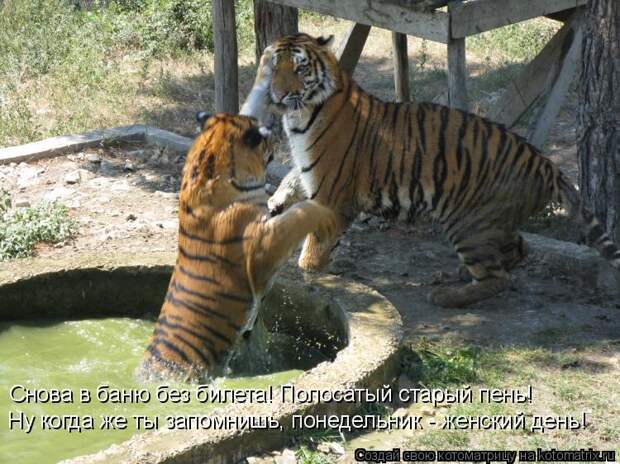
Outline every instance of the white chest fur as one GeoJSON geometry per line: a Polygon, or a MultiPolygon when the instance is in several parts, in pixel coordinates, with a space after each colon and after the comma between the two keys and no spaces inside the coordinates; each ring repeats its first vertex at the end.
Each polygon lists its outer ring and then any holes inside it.
{"type": "MultiPolygon", "coordinates": [[[[304,169],[311,165],[314,159],[312,153],[306,149],[312,142],[311,129],[301,134],[290,129],[294,128],[305,127],[308,122],[308,117],[304,115],[300,115],[296,114],[287,115],[283,118],[284,126],[289,142],[292,158],[297,168],[301,174],[301,182],[307,196],[310,197],[314,192],[316,188],[316,179],[314,173],[311,171],[304,172],[304,169]]],[[[320,125],[317,120],[313,125],[320,125]]]]}

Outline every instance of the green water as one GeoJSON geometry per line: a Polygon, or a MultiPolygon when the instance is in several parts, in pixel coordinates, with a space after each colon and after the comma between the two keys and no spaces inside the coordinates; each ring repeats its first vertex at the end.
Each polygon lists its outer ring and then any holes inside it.
{"type": "MultiPolygon", "coordinates": [[[[160,429],[165,427],[165,415],[206,414],[213,405],[195,400],[195,386],[170,385],[177,388],[189,390],[190,403],[159,403],[156,394],[158,384],[143,385],[136,382],[133,375],[153,328],[153,322],[123,318],[74,321],[39,321],[0,324],[0,463],[43,464],[97,451],[115,443],[119,443],[137,433],[132,415],[159,416],[160,429]],[[62,404],[42,403],[15,403],[10,396],[10,390],[17,383],[30,390],[41,389],[70,389],[73,393],[73,403],[62,404]],[[115,388],[135,391],[146,387],[151,393],[150,402],[137,404],[103,403],[97,400],[96,390],[103,383],[115,388]],[[70,432],[63,430],[41,430],[42,415],[89,415],[93,417],[95,429],[70,432]],[[18,429],[9,431],[9,415],[12,411],[16,416],[20,411],[29,416],[36,416],[32,432],[27,433],[18,429]],[[119,415],[128,418],[127,430],[99,430],[102,415],[109,416],[119,415]],[[86,389],[91,393],[92,401],[86,404],[80,402],[79,389],[86,389]]],[[[215,384],[221,389],[246,388],[263,388],[284,383],[299,375],[300,371],[287,371],[265,376],[230,379],[215,384]]],[[[17,397],[23,397],[21,389],[15,392],[17,397]]]]}

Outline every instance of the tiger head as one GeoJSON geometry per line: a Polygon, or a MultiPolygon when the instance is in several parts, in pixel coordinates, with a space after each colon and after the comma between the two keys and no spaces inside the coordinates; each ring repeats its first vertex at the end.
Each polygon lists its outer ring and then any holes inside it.
{"type": "Polygon", "coordinates": [[[206,212],[213,208],[218,209],[224,208],[235,202],[265,202],[266,153],[271,152],[267,138],[270,134],[268,129],[258,126],[253,118],[220,113],[212,116],[200,111],[196,117],[201,126],[201,131],[190,149],[184,166],[180,197],[180,205],[199,213],[202,208],[206,212]]]}
{"type": "Polygon", "coordinates": [[[276,41],[264,50],[263,58],[271,73],[270,94],[273,105],[282,111],[297,110],[309,106],[315,106],[321,104],[334,93],[342,87],[342,78],[337,59],[330,49],[334,36],[315,38],[303,33],[285,37],[276,41]]]}

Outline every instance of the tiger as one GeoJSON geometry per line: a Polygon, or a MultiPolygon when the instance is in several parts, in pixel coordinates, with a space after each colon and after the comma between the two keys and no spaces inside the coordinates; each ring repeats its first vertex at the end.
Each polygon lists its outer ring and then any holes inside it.
{"type": "Polygon", "coordinates": [[[253,118],[243,115],[218,114],[211,116],[201,112],[196,116],[203,128],[189,150],[183,170],[179,199],[178,251],[175,265],[161,310],[138,371],[140,377],[148,379],[173,379],[187,381],[199,381],[222,375],[242,336],[252,329],[261,303],[276,272],[308,234],[331,236],[338,220],[331,211],[312,200],[300,202],[280,216],[272,217],[268,214],[265,186],[265,158],[270,145],[267,139],[270,130],[258,126],[253,118]]]}
{"type": "Polygon", "coordinates": [[[320,239],[310,234],[306,239],[298,263],[306,271],[322,270],[329,262],[329,257],[339,238],[360,212],[411,222],[424,213],[436,222],[456,251],[460,264],[460,274],[467,283],[457,287],[446,285],[434,289],[429,296],[430,302],[443,307],[464,307],[496,295],[507,287],[510,271],[525,258],[528,252],[527,244],[516,228],[552,200],[564,204],[573,219],[583,227],[587,244],[597,249],[617,271],[620,267],[620,252],[605,232],[600,221],[582,206],[578,193],[565,174],[535,147],[501,125],[467,112],[433,103],[406,102],[402,103],[385,102],[367,93],[342,69],[330,48],[333,37],[315,37],[301,33],[278,39],[265,49],[246,111],[258,117],[267,112],[281,113],[294,165],[268,203],[272,214],[278,214],[300,199],[311,199],[333,210],[339,218],[334,235],[320,239]]]}

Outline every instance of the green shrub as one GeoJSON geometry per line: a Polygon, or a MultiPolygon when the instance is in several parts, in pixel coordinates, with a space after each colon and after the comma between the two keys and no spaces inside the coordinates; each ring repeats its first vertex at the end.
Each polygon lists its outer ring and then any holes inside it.
{"type": "Polygon", "coordinates": [[[12,208],[10,193],[0,189],[0,261],[16,258],[31,256],[34,252],[34,246],[39,242],[55,243],[63,240],[75,234],[77,230],[77,223],[69,215],[66,207],[57,203],[45,203],[25,208],[12,208]]]}
{"type": "Polygon", "coordinates": [[[414,346],[406,349],[404,372],[425,387],[443,387],[463,385],[477,381],[478,377],[477,371],[480,354],[480,348],[472,346],[456,348],[441,347],[425,340],[414,346]]]}
{"type": "MultiPolygon", "coordinates": [[[[129,2],[118,0],[110,5],[109,11],[113,12],[116,42],[125,46],[137,48],[150,56],[160,56],[164,54],[172,54],[195,50],[204,50],[213,51],[213,41],[212,4],[211,0],[134,0],[129,2]]],[[[236,1],[237,23],[240,47],[246,46],[252,41],[253,25],[253,8],[251,0],[236,1]]]]}
{"type": "Polygon", "coordinates": [[[487,57],[501,62],[506,61],[521,61],[533,59],[542,48],[558,30],[559,23],[544,18],[540,18],[520,23],[512,24],[477,35],[467,39],[468,49],[480,54],[484,53],[487,57]]]}

